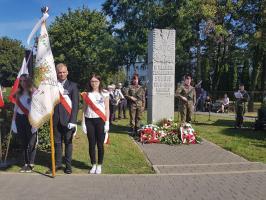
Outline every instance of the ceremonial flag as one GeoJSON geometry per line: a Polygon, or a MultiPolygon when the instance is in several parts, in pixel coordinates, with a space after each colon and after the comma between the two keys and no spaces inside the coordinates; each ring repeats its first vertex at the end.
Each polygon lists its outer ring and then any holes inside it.
{"type": "MultiPolygon", "coordinates": [[[[42,19],[41,26],[40,35],[38,39],[37,53],[36,58],[36,64],[34,68],[34,73],[33,82],[36,89],[32,95],[32,99],[31,106],[29,114],[29,121],[33,127],[38,128],[41,126],[49,119],[53,112],[54,106],[60,101],[59,90],[57,82],[57,78],[53,56],[51,49],[48,35],[44,19],[44,16],[42,19]]],[[[45,19],[49,16],[48,13],[44,13],[45,19]]]]}
{"type": "Polygon", "coordinates": [[[20,76],[23,74],[29,74],[28,71],[26,60],[24,57],[23,62],[21,68],[19,72],[12,88],[10,94],[8,98],[10,102],[11,102],[15,104],[16,102],[16,98],[14,96],[17,91],[19,83],[20,76]]]}
{"type": "Polygon", "coordinates": [[[0,87],[0,108],[3,107],[4,107],[4,102],[3,98],[1,84],[0,87]]]}

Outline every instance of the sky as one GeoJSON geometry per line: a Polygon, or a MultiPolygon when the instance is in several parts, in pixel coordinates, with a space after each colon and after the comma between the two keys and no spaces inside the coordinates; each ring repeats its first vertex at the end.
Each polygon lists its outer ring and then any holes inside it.
{"type": "Polygon", "coordinates": [[[29,34],[34,26],[38,20],[42,15],[41,11],[41,7],[45,6],[49,6],[49,14],[50,16],[47,21],[48,25],[52,23],[56,16],[60,16],[62,13],[66,12],[68,8],[75,9],[82,7],[84,5],[90,9],[101,10],[101,6],[104,0],[0,0],[0,37],[6,36],[10,38],[20,40],[25,47],[27,47],[26,42],[29,34]]]}

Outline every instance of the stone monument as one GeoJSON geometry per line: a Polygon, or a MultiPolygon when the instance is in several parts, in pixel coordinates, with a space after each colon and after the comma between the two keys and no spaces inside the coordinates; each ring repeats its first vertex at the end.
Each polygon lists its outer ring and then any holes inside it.
{"type": "Polygon", "coordinates": [[[168,119],[174,119],[174,112],[175,80],[175,34],[176,36],[175,30],[159,29],[155,29],[150,31],[148,37],[148,95],[148,123],[153,123],[165,118],[168,119]]]}

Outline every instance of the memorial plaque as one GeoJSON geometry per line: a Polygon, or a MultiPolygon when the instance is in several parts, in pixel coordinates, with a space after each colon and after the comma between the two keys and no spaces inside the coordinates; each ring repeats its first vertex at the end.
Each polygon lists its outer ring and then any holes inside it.
{"type": "Polygon", "coordinates": [[[153,123],[165,118],[170,119],[174,119],[174,98],[175,90],[174,92],[175,84],[175,30],[159,29],[155,29],[149,32],[148,41],[148,98],[148,123],[153,123]]]}

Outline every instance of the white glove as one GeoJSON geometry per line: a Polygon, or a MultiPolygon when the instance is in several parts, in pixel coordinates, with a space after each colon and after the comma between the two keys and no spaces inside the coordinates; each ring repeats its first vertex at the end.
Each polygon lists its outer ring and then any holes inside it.
{"type": "Polygon", "coordinates": [[[104,127],[104,131],[105,133],[109,131],[110,127],[109,129],[109,121],[106,121],[104,127]]]}
{"type": "Polygon", "coordinates": [[[68,127],[67,125],[68,129],[72,129],[75,128],[75,132],[73,134],[74,138],[76,136],[77,130],[77,125],[72,123],[68,123],[68,127]]]}
{"type": "Polygon", "coordinates": [[[16,120],[12,120],[11,128],[13,132],[13,133],[17,133],[17,129],[15,121],[16,120]]]}
{"type": "Polygon", "coordinates": [[[31,129],[31,133],[33,133],[37,132],[38,129],[33,127],[31,129]]]}
{"type": "Polygon", "coordinates": [[[68,127],[67,125],[68,129],[76,128],[76,124],[70,123],[68,123],[68,127]]]}
{"type": "Polygon", "coordinates": [[[82,129],[85,134],[87,134],[87,130],[85,122],[85,117],[83,112],[82,121],[82,129]]]}

